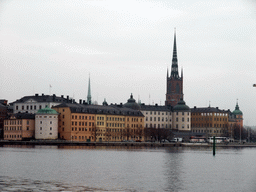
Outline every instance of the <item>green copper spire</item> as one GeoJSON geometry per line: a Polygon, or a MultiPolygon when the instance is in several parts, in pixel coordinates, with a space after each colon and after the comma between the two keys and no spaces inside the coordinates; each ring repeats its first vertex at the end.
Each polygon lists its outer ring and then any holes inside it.
{"type": "Polygon", "coordinates": [[[87,102],[90,106],[91,102],[92,104],[91,99],[91,93],[90,80],[90,75],[89,73],[89,77],[88,88],[87,101],[87,102]]]}
{"type": "Polygon", "coordinates": [[[173,53],[172,63],[171,72],[171,78],[179,79],[177,78],[179,78],[178,67],[177,50],[176,43],[176,29],[175,27],[174,38],[173,53]]]}
{"type": "Polygon", "coordinates": [[[238,115],[242,115],[243,114],[241,110],[239,108],[238,101],[237,99],[235,110],[234,109],[233,114],[238,115]]]}

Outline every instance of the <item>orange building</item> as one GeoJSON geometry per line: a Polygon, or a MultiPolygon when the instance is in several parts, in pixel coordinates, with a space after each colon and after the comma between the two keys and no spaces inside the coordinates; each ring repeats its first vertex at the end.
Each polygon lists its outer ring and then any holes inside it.
{"type": "Polygon", "coordinates": [[[19,113],[11,115],[7,120],[6,118],[4,121],[4,139],[7,140],[19,140],[30,139],[34,138],[35,134],[35,116],[34,114],[22,113],[19,113]]]}
{"type": "Polygon", "coordinates": [[[59,114],[59,138],[67,140],[82,141],[97,141],[102,142],[111,141],[134,140],[144,140],[143,132],[144,118],[143,114],[140,111],[128,108],[121,105],[96,105],[78,104],[66,103],[53,107],[59,114]]]}
{"type": "Polygon", "coordinates": [[[64,103],[54,107],[52,108],[57,111],[59,114],[58,132],[60,140],[61,139],[75,141],[95,141],[95,132],[96,134],[95,125],[95,113],[92,111],[84,107],[85,105],[76,104],[70,103],[64,103]]]}
{"type": "Polygon", "coordinates": [[[195,107],[191,109],[191,125],[192,131],[193,133],[197,133],[201,135],[205,135],[206,137],[217,136],[228,136],[228,119],[229,111],[227,110],[221,110],[217,108],[219,107],[213,108],[214,107],[199,108],[195,107]]]}

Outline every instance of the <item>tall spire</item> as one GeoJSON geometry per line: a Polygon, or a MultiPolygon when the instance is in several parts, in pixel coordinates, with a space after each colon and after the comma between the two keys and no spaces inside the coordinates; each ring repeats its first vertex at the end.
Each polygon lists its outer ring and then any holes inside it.
{"type": "Polygon", "coordinates": [[[90,79],[90,75],[89,73],[89,77],[88,88],[87,101],[87,103],[90,105],[92,103],[91,100],[91,92],[90,79]]]}
{"type": "Polygon", "coordinates": [[[179,78],[178,67],[177,51],[176,42],[176,27],[174,30],[174,38],[173,53],[172,63],[171,72],[171,78],[175,78],[177,79],[179,78]]]}

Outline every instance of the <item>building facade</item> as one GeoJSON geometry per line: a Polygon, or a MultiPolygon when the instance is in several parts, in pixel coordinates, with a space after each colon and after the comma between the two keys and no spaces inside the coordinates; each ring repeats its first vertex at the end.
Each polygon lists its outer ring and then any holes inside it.
{"type": "Polygon", "coordinates": [[[6,118],[4,121],[4,140],[22,140],[33,139],[35,136],[35,116],[34,114],[22,113],[19,113],[11,115],[7,120],[6,118]]]}
{"type": "Polygon", "coordinates": [[[191,109],[186,105],[185,101],[181,98],[177,105],[173,107],[173,129],[177,131],[183,131],[190,132],[191,130],[191,109]]]}
{"type": "Polygon", "coordinates": [[[99,142],[130,140],[132,139],[137,140],[143,140],[143,135],[142,131],[144,123],[144,117],[142,113],[138,111],[124,107],[123,105],[97,105],[75,104],[64,103],[58,106],[53,107],[59,114],[59,138],[67,140],[82,141],[101,141],[99,142]]]}
{"type": "Polygon", "coordinates": [[[227,110],[221,110],[217,107],[215,108],[210,106],[208,107],[199,108],[195,107],[191,109],[191,120],[192,132],[195,133],[203,134],[207,137],[217,136],[218,137],[228,136],[228,127],[229,111],[227,110]]]}
{"type": "Polygon", "coordinates": [[[47,107],[43,109],[39,109],[35,116],[35,139],[47,139],[51,140],[54,139],[58,139],[58,114],[55,110],[51,109],[48,107],[47,107]]]}
{"type": "Polygon", "coordinates": [[[164,106],[153,105],[149,105],[141,104],[141,111],[144,116],[145,116],[144,123],[145,121],[144,126],[146,128],[159,128],[172,129],[172,115],[173,115],[170,107],[164,106]]]}

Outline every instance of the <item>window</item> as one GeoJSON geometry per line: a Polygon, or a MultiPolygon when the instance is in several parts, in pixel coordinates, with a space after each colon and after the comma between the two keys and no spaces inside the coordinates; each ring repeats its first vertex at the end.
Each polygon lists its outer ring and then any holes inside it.
{"type": "Polygon", "coordinates": [[[50,127],[50,130],[52,130],[52,127],[50,127]]]}
{"type": "Polygon", "coordinates": [[[176,118],[176,122],[178,122],[178,118],[176,118]]]}
{"type": "Polygon", "coordinates": [[[29,130],[29,127],[27,127],[27,130],[29,130]]]}
{"type": "Polygon", "coordinates": [[[42,127],[40,127],[40,130],[42,130],[42,127]]]}
{"type": "MultiPolygon", "coordinates": [[[[50,121],[50,124],[52,124],[52,121],[50,121]]],[[[63,123],[64,123],[64,122],[63,121],[63,123]]]]}

